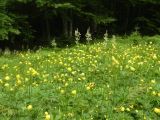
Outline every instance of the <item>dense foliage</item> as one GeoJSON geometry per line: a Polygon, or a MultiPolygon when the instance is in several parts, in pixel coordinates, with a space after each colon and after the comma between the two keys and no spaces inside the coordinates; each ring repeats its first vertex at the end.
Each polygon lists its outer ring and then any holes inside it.
{"type": "Polygon", "coordinates": [[[16,47],[19,44],[44,44],[49,43],[55,36],[57,39],[61,38],[65,38],[65,40],[68,44],[71,41],[66,39],[71,39],[73,35],[73,31],[78,28],[82,34],[82,39],[88,27],[90,27],[91,31],[94,36],[100,36],[104,33],[106,29],[112,34],[127,34],[133,31],[135,27],[138,28],[141,33],[151,35],[160,33],[160,12],[159,14],[160,8],[160,4],[159,0],[75,0],[14,0],[0,0],[0,41],[1,45],[7,42],[3,40],[8,40],[7,43],[12,46],[16,43],[16,47]]]}

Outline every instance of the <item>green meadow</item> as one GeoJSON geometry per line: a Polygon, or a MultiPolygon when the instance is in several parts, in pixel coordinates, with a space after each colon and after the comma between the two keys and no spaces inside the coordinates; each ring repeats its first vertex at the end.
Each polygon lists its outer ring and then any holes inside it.
{"type": "Polygon", "coordinates": [[[123,37],[117,37],[116,40],[108,40],[108,42],[99,42],[92,44],[79,44],[75,46],[61,49],[59,48],[44,48],[40,49],[35,52],[30,51],[24,52],[17,52],[11,53],[6,51],[0,57],[0,120],[156,120],[160,119],[160,44],[158,43],[159,37],[145,37],[141,38],[123,37]]]}

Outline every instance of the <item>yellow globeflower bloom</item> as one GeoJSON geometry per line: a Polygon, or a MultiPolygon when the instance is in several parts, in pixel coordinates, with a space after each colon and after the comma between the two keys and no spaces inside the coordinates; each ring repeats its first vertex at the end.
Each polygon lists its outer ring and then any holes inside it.
{"type": "Polygon", "coordinates": [[[154,108],[154,112],[158,114],[160,114],[160,108],[154,108]]]}
{"type": "Polygon", "coordinates": [[[5,87],[9,87],[9,83],[5,83],[4,85],[5,87]]]}
{"type": "Polygon", "coordinates": [[[126,108],[127,111],[130,111],[130,108],[126,108]]]}
{"type": "Polygon", "coordinates": [[[157,82],[155,80],[151,80],[151,83],[154,84],[157,82]]]}
{"type": "Polygon", "coordinates": [[[69,67],[66,69],[71,72],[73,70],[71,69],[73,68],[69,67]]]}
{"type": "Polygon", "coordinates": [[[66,91],[62,90],[60,92],[61,94],[65,94],[63,93],[66,91]]]}
{"type": "Polygon", "coordinates": [[[1,78],[0,81],[1,85],[3,82],[1,78]]]}
{"type": "Polygon", "coordinates": [[[65,83],[65,87],[69,86],[68,85],[68,83],[65,83]]]}
{"type": "Polygon", "coordinates": [[[156,92],[154,91],[152,91],[152,95],[156,95],[156,92]]]}
{"type": "Polygon", "coordinates": [[[10,80],[10,78],[11,77],[7,76],[6,75],[5,80],[10,80]]]}
{"type": "Polygon", "coordinates": [[[133,67],[130,67],[131,72],[132,71],[133,71],[137,70],[133,67]]]}
{"type": "Polygon", "coordinates": [[[45,112],[45,120],[51,120],[51,116],[47,113],[49,112],[45,112]]]}
{"type": "Polygon", "coordinates": [[[74,89],[71,93],[74,95],[78,94],[77,93],[76,89],[75,91],[74,89]]]}
{"type": "Polygon", "coordinates": [[[20,75],[18,73],[16,76],[16,79],[20,79],[20,75]]]}
{"type": "Polygon", "coordinates": [[[87,86],[86,89],[89,90],[91,89],[90,86],[87,86]]]}
{"type": "Polygon", "coordinates": [[[33,106],[32,105],[28,105],[27,108],[28,110],[32,110],[33,106]]]}
{"type": "Polygon", "coordinates": [[[125,110],[125,109],[122,105],[120,108],[120,111],[124,112],[125,110]]]}

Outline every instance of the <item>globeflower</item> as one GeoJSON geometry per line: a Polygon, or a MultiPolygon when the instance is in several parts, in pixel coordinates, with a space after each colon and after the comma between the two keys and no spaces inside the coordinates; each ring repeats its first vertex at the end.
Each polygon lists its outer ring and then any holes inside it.
{"type": "Polygon", "coordinates": [[[152,95],[156,95],[156,92],[154,91],[152,91],[152,95]]]}
{"type": "Polygon", "coordinates": [[[5,87],[9,87],[9,83],[5,83],[4,85],[5,87]]]}
{"type": "Polygon", "coordinates": [[[30,70],[26,72],[30,74],[33,76],[39,75],[39,74],[35,69],[31,68],[28,69],[30,70]]]}
{"type": "Polygon", "coordinates": [[[74,96],[75,94],[76,96],[77,92],[76,90],[72,90],[72,92],[71,92],[74,96]]]}
{"type": "Polygon", "coordinates": [[[6,75],[5,80],[10,80],[10,78],[11,77],[7,76],[6,75]]]}
{"type": "Polygon", "coordinates": [[[27,108],[29,111],[32,110],[33,106],[32,105],[28,105],[27,108]]]}
{"type": "Polygon", "coordinates": [[[73,70],[71,69],[73,68],[69,67],[66,69],[71,72],[73,70]]]}
{"type": "Polygon", "coordinates": [[[45,120],[51,120],[51,117],[48,112],[45,112],[45,120]]]}
{"type": "Polygon", "coordinates": [[[62,90],[60,92],[61,94],[65,94],[63,93],[66,91],[62,90]]]}
{"type": "Polygon", "coordinates": [[[154,108],[154,112],[158,114],[160,114],[160,108],[154,108]]]}
{"type": "Polygon", "coordinates": [[[120,111],[124,112],[125,110],[125,109],[122,105],[120,108],[120,111]]]}
{"type": "Polygon", "coordinates": [[[130,67],[131,72],[132,71],[133,71],[137,70],[133,67],[130,67]]]}
{"type": "Polygon", "coordinates": [[[16,79],[20,79],[20,75],[18,73],[16,76],[16,79]]]}
{"type": "Polygon", "coordinates": [[[151,83],[154,84],[157,82],[155,80],[151,80],[151,83]]]}

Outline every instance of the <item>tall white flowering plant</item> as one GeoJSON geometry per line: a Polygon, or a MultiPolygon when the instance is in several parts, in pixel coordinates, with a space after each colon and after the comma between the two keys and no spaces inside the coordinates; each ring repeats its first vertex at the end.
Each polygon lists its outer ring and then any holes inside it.
{"type": "Polygon", "coordinates": [[[106,31],[103,38],[104,38],[104,45],[106,46],[108,42],[108,31],[106,29],[106,31]]]}
{"type": "Polygon", "coordinates": [[[57,47],[57,44],[55,38],[53,38],[53,40],[51,42],[51,46],[55,48],[57,47]]]}
{"type": "Polygon", "coordinates": [[[92,36],[90,32],[90,27],[89,29],[88,27],[87,32],[85,35],[87,43],[89,44],[92,39],[92,36]]]}
{"type": "Polygon", "coordinates": [[[80,41],[81,34],[78,30],[78,27],[75,31],[75,40],[76,44],[79,44],[79,39],[80,41]]]}

